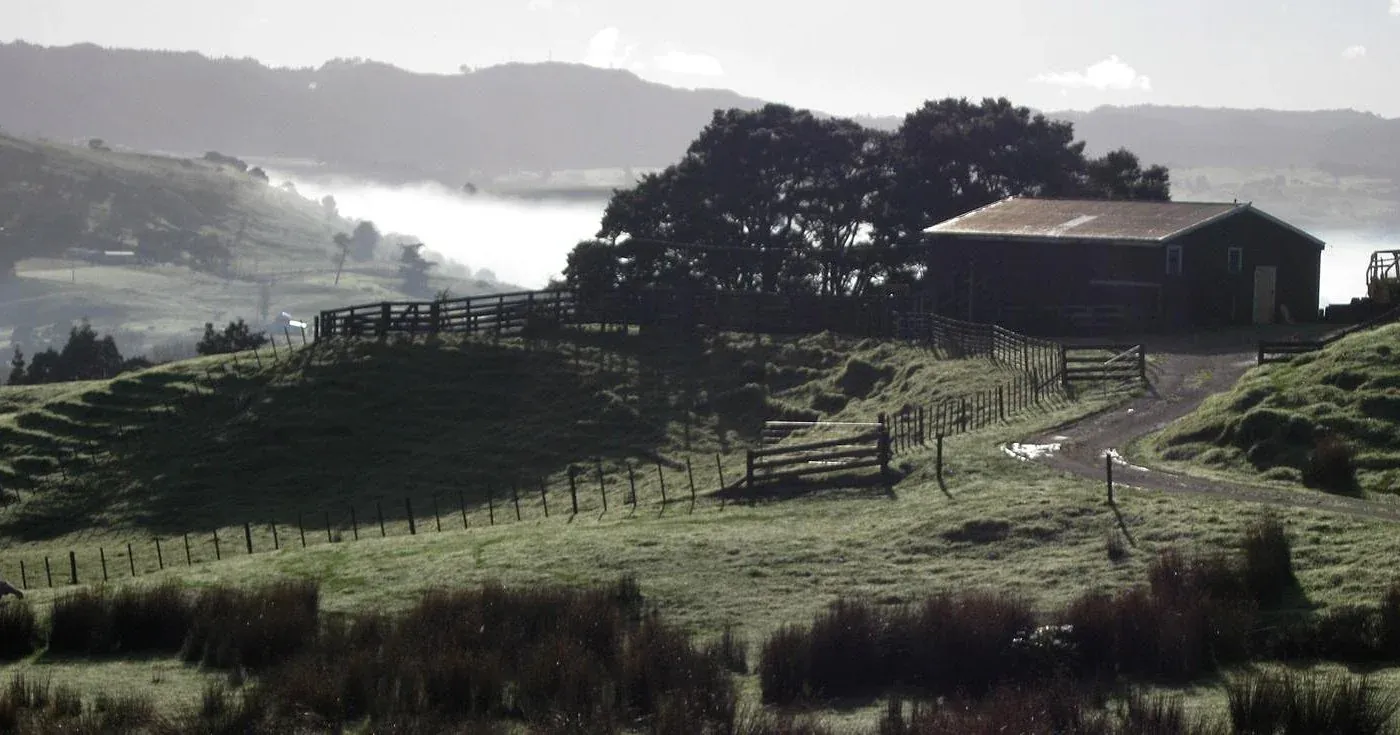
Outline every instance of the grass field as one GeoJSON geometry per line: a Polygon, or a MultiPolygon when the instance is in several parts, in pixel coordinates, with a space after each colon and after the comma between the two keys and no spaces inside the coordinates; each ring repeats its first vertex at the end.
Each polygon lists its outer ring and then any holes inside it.
{"type": "MultiPolygon", "coordinates": [[[[80,453],[77,481],[53,470],[53,458],[117,424],[139,425],[144,411],[193,392],[193,378],[224,358],[208,358],[41,396],[0,391],[6,466],[47,468],[0,517],[0,571],[13,581],[19,559],[27,560],[31,581],[50,555],[62,588],[69,549],[78,554],[84,584],[97,577],[97,547],[104,547],[116,584],[128,574],[124,543],[136,541],[137,585],[172,579],[198,586],[303,578],[321,581],[323,609],[333,612],[406,609],[427,589],[484,582],[604,584],[630,573],[667,619],[706,639],[733,624],[752,644],[785,623],[805,621],[839,596],[856,596],[895,606],[944,590],[991,589],[1024,596],[1040,610],[1055,609],[1087,589],[1119,589],[1142,581],[1149,558],[1168,547],[1211,552],[1237,544],[1241,525],[1263,512],[1253,505],[1200,498],[1169,497],[1121,487],[1116,508],[1105,504],[1102,486],[1011,458],[998,447],[1121,400],[1121,395],[1094,395],[946,441],[944,483],[935,477],[932,448],[914,448],[895,457],[904,477],[891,489],[837,486],[754,503],[717,501],[716,453],[730,482],[742,474],[742,451],[762,418],[829,408],[826,417],[860,421],[909,403],[995,384],[1005,377],[984,360],[946,361],[915,347],[819,336],[787,340],[721,335],[693,352],[638,336],[583,335],[568,340],[349,345],[305,350],[259,369],[246,352],[219,383],[218,398],[197,399],[171,427],[89,465],[80,453]],[[518,522],[504,487],[517,472],[546,477],[551,513],[546,519],[537,492],[528,494],[518,522]],[[580,514],[571,515],[565,467],[580,460],[591,471],[580,482],[580,514]],[[603,456],[612,504],[604,513],[589,458],[603,456]],[[637,509],[621,504],[627,482],[624,461],[637,463],[637,509]],[[692,513],[685,488],[684,458],[691,456],[700,496],[692,513]],[[674,503],[661,507],[655,460],[662,463],[674,503]],[[194,564],[186,567],[177,534],[194,530],[194,564]],[[408,535],[401,499],[412,496],[419,533],[408,535]],[[874,383],[852,380],[854,360],[877,368],[874,383]],[[345,507],[359,506],[360,541],[351,541],[345,507]],[[377,499],[388,517],[385,539],[370,519],[377,499]],[[311,520],[303,550],[293,523],[298,510],[311,520]],[[281,520],[281,550],[272,552],[267,520],[281,520]],[[242,522],[254,522],[255,555],[244,551],[242,522]],[[338,543],[327,542],[320,513],[330,508],[338,543]],[[463,531],[455,499],[464,490],[471,528],[463,531]],[[156,571],[154,536],[164,537],[166,570],[156,571]],[[485,491],[494,486],[496,525],[488,524],[485,491]],[[440,533],[429,510],[434,493],[443,500],[440,533]],[[1126,541],[1126,557],[1110,558],[1110,539],[1126,541]],[[212,531],[223,538],[223,561],[213,561],[212,531]],[[239,412],[229,401],[242,393],[254,398],[239,412]]],[[[1283,512],[1307,606],[1372,603],[1395,576],[1384,560],[1400,554],[1400,538],[1380,523],[1302,510],[1283,512]]],[[[161,659],[87,664],[42,656],[0,671],[37,671],[87,687],[159,678],[162,701],[195,703],[208,676],[161,659]]],[[[822,713],[832,724],[869,725],[880,704],[864,700],[822,713]]],[[[1210,681],[1185,690],[1194,709],[1217,708],[1220,696],[1210,681]]],[[[41,587],[29,595],[40,610],[63,591],[41,587]]],[[[757,700],[753,676],[739,681],[746,698],[757,700]]]]}
{"type": "Polygon", "coordinates": [[[1326,487],[1332,491],[1390,496],[1400,490],[1400,372],[1394,357],[1400,350],[1400,326],[1390,326],[1347,337],[1317,353],[1302,355],[1287,363],[1261,366],[1250,371],[1231,391],[1209,398],[1200,408],[1142,443],[1140,448],[1158,461],[1219,476],[1287,486],[1326,487]],[[1338,442],[1348,449],[1332,449],[1333,453],[1354,454],[1354,478],[1344,469],[1335,481],[1329,481],[1325,464],[1331,443],[1338,442]]]}

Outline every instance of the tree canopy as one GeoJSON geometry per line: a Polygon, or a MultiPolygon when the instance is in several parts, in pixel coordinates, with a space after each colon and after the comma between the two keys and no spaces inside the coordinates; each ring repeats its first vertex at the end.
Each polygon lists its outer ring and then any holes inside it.
{"type": "Polygon", "coordinates": [[[230,322],[219,332],[212,323],[206,323],[202,338],[196,346],[197,354],[204,355],[227,354],[256,348],[266,344],[269,340],[264,331],[254,331],[242,318],[230,322]]]}
{"type": "Polygon", "coordinates": [[[61,351],[49,348],[34,355],[26,367],[23,353],[17,347],[11,362],[11,370],[8,383],[13,385],[28,384],[32,385],[73,381],[106,379],[127,371],[150,366],[150,362],[141,358],[123,359],[111,335],[99,337],[87,321],[78,326],[72,327],[67,342],[61,351]]]}
{"type": "Polygon", "coordinates": [[[580,243],[570,255],[564,276],[570,285],[585,291],[622,285],[721,288],[770,292],[863,293],[873,286],[914,277],[907,249],[926,227],[1011,195],[1163,200],[1169,198],[1169,174],[1161,165],[1144,169],[1134,154],[1123,149],[1090,160],[1069,123],[1050,120],[1004,99],[948,99],[925,103],[891,133],[868,129],[850,120],[823,117],[776,103],[752,111],[718,110],[678,162],[658,173],[644,175],[633,188],[613,192],[595,240],[580,243]]]}

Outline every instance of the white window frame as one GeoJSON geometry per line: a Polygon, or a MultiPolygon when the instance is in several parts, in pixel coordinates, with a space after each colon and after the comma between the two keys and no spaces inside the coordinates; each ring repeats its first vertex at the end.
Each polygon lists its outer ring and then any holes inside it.
{"type": "Polygon", "coordinates": [[[1171,276],[1179,276],[1183,274],[1184,270],[1184,257],[1183,250],[1181,245],[1168,245],[1166,248],[1166,275],[1171,276]]]}
{"type": "Polygon", "coordinates": [[[1243,247],[1232,246],[1227,249],[1227,272],[1232,275],[1236,275],[1243,272],[1243,247]]]}

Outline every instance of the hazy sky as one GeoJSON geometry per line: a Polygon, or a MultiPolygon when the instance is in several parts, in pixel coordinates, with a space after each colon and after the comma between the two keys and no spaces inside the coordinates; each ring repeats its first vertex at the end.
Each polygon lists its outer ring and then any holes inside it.
{"type": "Polygon", "coordinates": [[[316,66],[334,57],[366,57],[421,71],[443,72],[510,61],[576,61],[634,69],[641,76],[671,85],[731,88],[748,95],[844,114],[908,112],[924,99],[946,96],[1008,96],[1018,103],[1050,109],[1141,103],[1300,109],[1352,107],[1400,117],[1400,0],[711,0],[667,3],[660,0],[40,0],[0,0],[0,37],[56,46],[87,41],[109,46],[195,50],[214,55],[249,56],[277,66],[316,66]]]}

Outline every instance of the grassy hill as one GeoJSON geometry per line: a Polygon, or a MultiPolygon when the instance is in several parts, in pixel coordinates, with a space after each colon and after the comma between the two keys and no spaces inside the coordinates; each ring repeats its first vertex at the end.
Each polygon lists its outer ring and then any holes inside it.
{"type": "MultiPolygon", "coordinates": [[[[943,481],[934,473],[932,447],[908,447],[895,456],[901,479],[889,490],[848,483],[749,502],[714,492],[743,473],[742,453],[764,418],[820,415],[841,420],[868,420],[876,413],[1000,383],[1008,376],[983,360],[952,360],[909,345],[830,337],[777,338],[719,335],[691,348],[646,336],[581,333],[556,339],[335,344],[181,362],[107,381],[32,389],[0,388],[0,468],[19,497],[0,509],[0,575],[12,581],[26,562],[32,603],[41,609],[66,593],[67,555],[72,550],[83,586],[97,584],[103,559],[113,587],[173,580],[194,586],[311,578],[321,583],[321,608],[331,613],[404,610],[425,590],[498,580],[510,584],[603,585],[632,574],[649,602],[686,630],[707,639],[733,625],[752,643],[785,624],[808,620],[838,596],[859,596],[889,608],[944,590],[986,589],[1025,597],[1037,610],[1053,610],[1086,590],[1122,588],[1140,581],[1154,553],[1172,547],[1206,551],[1235,548],[1241,524],[1262,514],[1258,507],[1222,500],[1168,497],[1121,487],[1116,508],[1103,503],[1102,486],[1013,459],[998,447],[1116,402],[1117,394],[1048,402],[1042,409],[946,442],[943,481]],[[567,465],[579,463],[579,515],[571,513],[567,465]],[[602,458],[610,504],[604,509],[592,458],[602,458]],[[635,469],[638,505],[627,504],[627,462],[635,469]],[[522,490],[518,521],[508,488],[514,480],[522,490]],[[53,562],[56,589],[41,580],[46,558],[53,562]],[[416,534],[409,534],[405,498],[416,511],[416,534]],[[186,564],[181,534],[190,532],[192,564],[186,564]],[[255,553],[246,553],[243,523],[249,523],[255,553]],[[537,488],[542,476],[551,513],[546,515],[537,488]],[[657,462],[671,494],[662,505],[657,462]],[[688,476],[696,478],[698,501],[690,507],[688,476]],[[272,522],[278,523],[280,549],[273,551],[272,522]]],[[[1381,523],[1300,510],[1284,512],[1305,605],[1371,602],[1391,581],[1391,570],[1373,561],[1400,553],[1400,541],[1381,523]]],[[[0,669],[109,692],[152,694],[163,708],[190,709],[216,674],[161,658],[72,659],[43,654],[0,669]]],[[[882,702],[864,701],[821,713],[832,723],[870,725],[882,702]]],[[[757,676],[739,677],[746,703],[756,701],[757,676]]],[[[1218,691],[1205,689],[1199,707],[1218,707],[1218,691]]]]}
{"type": "Polygon", "coordinates": [[[1394,356],[1400,353],[1400,324],[1347,336],[1320,352],[1300,356],[1287,363],[1262,366],[1249,372],[1232,391],[1210,397],[1197,411],[1170,426],[1150,440],[1145,447],[1161,459],[1269,481],[1320,487],[1337,492],[1395,493],[1400,490],[1400,368],[1394,356]],[[1354,479],[1347,469],[1354,464],[1354,479]]]}
{"type": "MultiPolygon", "coordinates": [[[[113,333],[125,354],[146,352],[171,342],[192,343],[206,320],[221,323],[240,316],[261,324],[262,312],[288,311],[298,315],[351,302],[403,297],[396,265],[386,261],[351,263],[337,285],[331,237],[355,225],[317,203],[232,166],[208,161],[130,153],[22,139],[0,134],[0,275],[0,326],[0,347],[21,343],[29,353],[65,336],[71,323],[88,317],[99,331],[113,333]],[[137,263],[95,262],[64,257],[71,248],[135,251],[137,263]]],[[[450,286],[459,295],[497,290],[498,284],[437,281],[436,287],[450,286]]]]}

